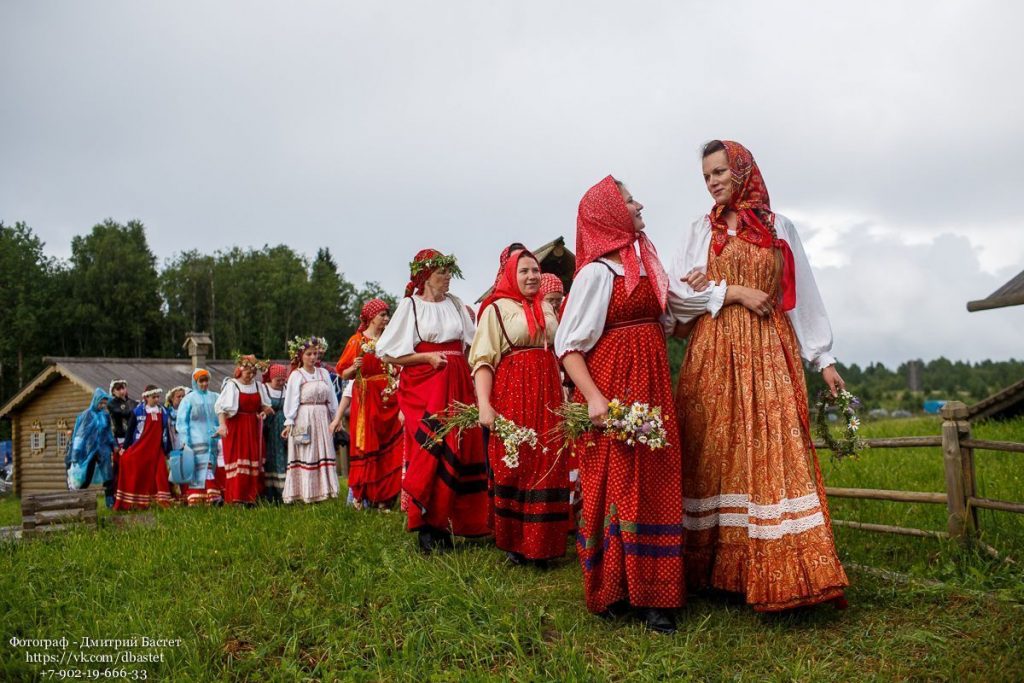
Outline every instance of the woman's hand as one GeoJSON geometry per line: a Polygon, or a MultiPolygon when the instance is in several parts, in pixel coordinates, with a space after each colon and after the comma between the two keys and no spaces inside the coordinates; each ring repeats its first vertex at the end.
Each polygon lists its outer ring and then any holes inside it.
{"type": "Polygon", "coordinates": [[[593,424],[598,427],[604,427],[607,421],[609,401],[601,394],[597,394],[595,398],[588,400],[588,416],[593,424]]]}
{"type": "Polygon", "coordinates": [[[481,426],[491,430],[493,427],[497,414],[490,404],[481,402],[479,406],[479,417],[478,421],[481,426]]]}
{"type": "Polygon", "coordinates": [[[291,430],[291,426],[289,425],[290,426],[285,426],[281,433],[281,438],[284,439],[288,439],[290,436],[291,430]]]}
{"type": "Polygon", "coordinates": [[[680,281],[688,285],[696,292],[703,292],[707,287],[709,282],[706,273],[697,268],[694,268],[686,275],[680,281]]]}
{"type": "Polygon", "coordinates": [[[837,396],[838,392],[845,389],[845,382],[837,371],[834,365],[830,365],[822,369],[822,377],[829,389],[833,397],[837,396]]]}
{"type": "Polygon", "coordinates": [[[225,438],[228,434],[228,429],[226,425],[220,425],[215,433],[218,437],[225,438]]]}
{"type": "Polygon", "coordinates": [[[342,431],[342,421],[340,418],[336,418],[330,422],[329,428],[332,433],[337,433],[342,431]]]}
{"type": "Polygon", "coordinates": [[[351,367],[359,369],[363,366],[364,360],[363,356],[361,355],[355,358],[352,363],[351,367]]]}
{"type": "Polygon", "coordinates": [[[739,304],[756,314],[763,317],[770,314],[773,307],[773,303],[770,296],[766,293],[758,289],[737,285],[728,285],[726,292],[726,298],[724,303],[727,305],[734,303],[739,304]]]}
{"type": "Polygon", "coordinates": [[[435,370],[441,369],[447,365],[447,360],[444,354],[437,352],[432,352],[427,354],[427,361],[431,366],[435,370]]]}

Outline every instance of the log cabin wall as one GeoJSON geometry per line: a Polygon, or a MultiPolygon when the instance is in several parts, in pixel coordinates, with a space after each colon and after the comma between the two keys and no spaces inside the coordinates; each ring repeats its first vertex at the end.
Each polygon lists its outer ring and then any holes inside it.
{"type": "Polygon", "coordinates": [[[20,496],[67,490],[66,471],[64,465],[64,439],[58,437],[62,420],[66,430],[72,429],[77,415],[89,406],[91,395],[75,383],[61,376],[47,386],[39,390],[38,394],[29,400],[17,414],[13,415],[13,452],[15,493],[20,496]],[[46,438],[43,450],[32,451],[33,426],[38,422],[46,438]]]}

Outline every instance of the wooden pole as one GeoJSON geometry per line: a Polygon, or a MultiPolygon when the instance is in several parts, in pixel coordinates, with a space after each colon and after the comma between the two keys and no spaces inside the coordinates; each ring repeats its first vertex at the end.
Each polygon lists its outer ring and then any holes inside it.
{"type": "Polygon", "coordinates": [[[946,504],[947,496],[943,493],[891,490],[831,487],[826,487],[827,497],[880,500],[887,501],[921,503],[927,503],[946,504]]]}
{"type": "Polygon", "coordinates": [[[942,430],[943,450],[948,514],[947,527],[950,538],[965,540],[967,528],[967,505],[964,486],[964,472],[961,447],[959,441],[961,428],[959,422],[967,418],[967,406],[961,401],[950,401],[940,410],[943,418],[942,430]]]}
{"type": "MultiPolygon", "coordinates": [[[[959,436],[963,474],[964,497],[966,501],[976,496],[976,482],[974,458],[974,449],[964,444],[964,441],[971,438],[971,423],[965,418],[958,421],[959,436]]],[[[967,522],[970,526],[970,531],[976,535],[980,532],[978,511],[976,507],[967,504],[967,522]]]]}
{"type": "Polygon", "coordinates": [[[878,524],[866,523],[844,520],[833,519],[831,523],[835,526],[841,526],[860,530],[911,536],[926,538],[947,538],[947,533],[941,532],[878,524]]]}

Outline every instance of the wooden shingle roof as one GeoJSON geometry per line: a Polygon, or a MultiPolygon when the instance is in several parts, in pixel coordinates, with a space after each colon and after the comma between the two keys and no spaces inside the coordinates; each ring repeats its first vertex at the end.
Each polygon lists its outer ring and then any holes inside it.
{"type": "Polygon", "coordinates": [[[969,301],[966,309],[971,312],[1024,304],[1024,270],[1008,282],[984,299],[969,301]]]}

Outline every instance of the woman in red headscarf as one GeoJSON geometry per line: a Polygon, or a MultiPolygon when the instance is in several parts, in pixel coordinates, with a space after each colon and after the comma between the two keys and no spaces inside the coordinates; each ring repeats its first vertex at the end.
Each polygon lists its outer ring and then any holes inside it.
{"type": "Polygon", "coordinates": [[[642,444],[631,446],[601,434],[600,429],[578,447],[584,504],[576,544],[583,569],[588,610],[613,617],[631,608],[649,629],[666,634],[676,631],[673,610],[684,605],[682,471],[665,338],[660,321],[667,296],[668,280],[654,247],[643,231],[642,206],[610,175],[589,190],[580,202],[577,223],[577,270],[555,339],[556,352],[577,389],[573,400],[586,402],[591,420],[599,427],[606,421],[610,399],[645,403],[661,409],[670,444],[656,451],[642,444]]]}
{"type": "Polygon", "coordinates": [[[495,540],[498,548],[507,552],[514,565],[530,561],[541,567],[565,553],[566,534],[570,526],[569,479],[567,461],[552,433],[558,422],[554,410],[563,402],[559,369],[552,347],[557,321],[551,308],[544,305],[539,293],[541,275],[539,263],[529,251],[516,248],[503,261],[497,285],[479,308],[479,324],[468,358],[473,369],[481,425],[492,430],[488,450],[493,482],[495,540]],[[510,460],[492,427],[498,414],[520,426],[535,430],[539,438],[536,447],[521,446],[517,458],[510,460]]]}
{"type": "MultiPolygon", "coordinates": [[[[393,379],[390,369],[376,356],[376,343],[389,321],[389,306],[384,300],[374,298],[363,304],[360,316],[360,326],[348,341],[336,366],[337,373],[344,379],[353,381],[349,425],[350,447],[349,485],[357,508],[365,504],[386,509],[397,499],[400,490],[403,446],[402,429],[397,402],[387,390],[393,379]]],[[[331,425],[335,432],[341,427],[343,409],[341,405],[331,425]]]]}
{"type": "Polygon", "coordinates": [[[545,303],[551,306],[557,317],[561,312],[561,307],[565,297],[564,288],[562,281],[557,275],[550,273],[542,273],[539,295],[545,303]]]}
{"type": "Polygon", "coordinates": [[[463,303],[448,292],[451,277],[461,275],[454,257],[431,249],[419,251],[410,265],[411,279],[393,317],[377,341],[376,355],[386,362],[402,366],[397,398],[404,417],[406,470],[402,487],[407,497],[408,530],[418,532],[420,547],[424,553],[442,552],[452,547],[452,534],[463,536],[480,536],[488,533],[487,514],[488,510],[485,454],[481,431],[476,429],[450,433],[441,443],[432,443],[435,429],[439,426],[431,416],[444,411],[454,402],[471,403],[475,400],[472,381],[465,355],[466,346],[472,341],[475,328],[463,303]]]}
{"type": "Polygon", "coordinates": [[[833,392],[844,387],[831,354],[832,336],[828,318],[796,230],[788,219],[771,211],[768,193],[758,166],[748,150],[734,141],[711,141],[703,151],[704,178],[715,203],[709,215],[696,222],[685,236],[671,266],[670,310],[677,323],[694,326],[679,380],[676,401],[683,437],[687,576],[691,587],[710,587],[742,594],[756,611],[775,611],[829,601],[844,607],[843,588],[849,583],[836,553],[822,476],[810,433],[802,356],[819,371],[833,392]],[[711,283],[703,292],[693,288],[695,279],[711,283]]]}

